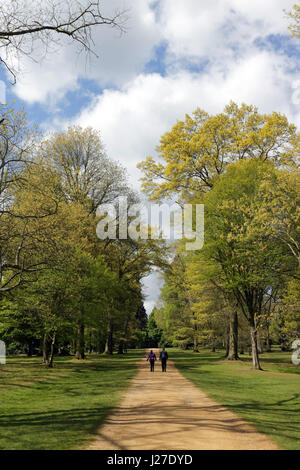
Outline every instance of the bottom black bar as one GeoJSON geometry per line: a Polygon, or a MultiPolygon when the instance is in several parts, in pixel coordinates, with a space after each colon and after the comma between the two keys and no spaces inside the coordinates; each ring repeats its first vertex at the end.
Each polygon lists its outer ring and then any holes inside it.
{"type": "Polygon", "coordinates": [[[51,464],[51,460],[56,460],[63,465],[69,463],[74,459],[77,465],[82,465],[86,468],[89,462],[97,463],[96,467],[108,469],[113,468],[126,469],[124,468],[141,470],[150,469],[179,468],[194,469],[204,468],[204,466],[208,468],[220,462],[223,469],[225,464],[241,461],[241,465],[247,463],[247,466],[253,464],[262,463],[262,459],[266,459],[270,465],[271,461],[276,459],[276,464],[286,466],[289,459],[295,459],[295,453],[298,451],[160,451],[156,451],[151,451],[1,451],[2,457],[16,458],[22,458],[22,462],[28,458],[28,461],[33,459],[37,465],[40,457],[42,463],[47,457],[47,465],[51,464]]]}

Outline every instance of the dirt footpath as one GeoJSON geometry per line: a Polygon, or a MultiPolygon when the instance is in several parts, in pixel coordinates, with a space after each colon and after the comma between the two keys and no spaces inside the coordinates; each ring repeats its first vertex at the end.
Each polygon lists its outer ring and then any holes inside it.
{"type": "Polygon", "coordinates": [[[89,445],[88,450],[275,450],[279,448],[268,438],[258,432],[235,414],[216,403],[180,374],[171,361],[168,361],[167,373],[162,373],[160,362],[156,361],[154,373],[150,373],[148,364],[145,359],[138,363],[139,370],[130,387],[126,392],[120,405],[99,430],[95,440],[89,445]]]}

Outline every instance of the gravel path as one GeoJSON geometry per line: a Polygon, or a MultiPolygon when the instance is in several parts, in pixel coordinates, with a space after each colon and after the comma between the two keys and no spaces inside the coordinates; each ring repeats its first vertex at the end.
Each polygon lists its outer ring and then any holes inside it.
{"type": "Polygon", "coordinates": [[[257,432],[254,428],[229,410],[215,402],[187,379],[182,376],[171,361],[168,361],[167,373],[161,373],[160,361],[156,362],[154,373],[150,373],[148,363],[144,360],[138,363],[139,371],[126,392],[120,405],[100,428],[94,441],[88,446],[88,450],[278,450],[279,448],[266,436],[257,432]]]}

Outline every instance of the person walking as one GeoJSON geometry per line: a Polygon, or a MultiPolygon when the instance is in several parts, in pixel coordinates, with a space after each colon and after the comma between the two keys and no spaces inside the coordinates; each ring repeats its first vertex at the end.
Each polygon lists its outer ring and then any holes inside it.
{"type": "Polygon", "coordinates": [[[156,356],[154,352],[151,350],[149,354],[148,353],[147,361],[151,362],[150,363],[150,371],[153,372],[154,372],[154,364],[156,360],[156,356]]]}
{"type": "Polygon", "coordinates": [[[163,349],[160,353],[160,358],[162,366],[162,372],[166,372],[168,356],[168,354],[164,347],[163,349]]]}

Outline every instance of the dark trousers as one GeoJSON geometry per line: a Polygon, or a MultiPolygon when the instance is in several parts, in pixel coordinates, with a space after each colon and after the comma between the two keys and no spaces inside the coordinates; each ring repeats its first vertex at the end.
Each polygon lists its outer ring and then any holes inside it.
{"type": "Polygon", "coordinates": [[[154,373],[154,365],[155,361],[154,360],[150,360],[150,371],[152,372],[153,371],[154,373]]]}
{"type": "Polygon", "coordinates": [[[167,365],[167,361],[166,359],[162,359],[161,361],[162,367],[162,372],[166,372],[167,365]]]}

